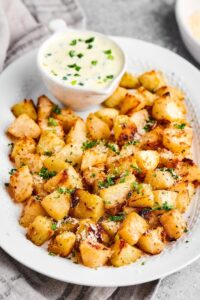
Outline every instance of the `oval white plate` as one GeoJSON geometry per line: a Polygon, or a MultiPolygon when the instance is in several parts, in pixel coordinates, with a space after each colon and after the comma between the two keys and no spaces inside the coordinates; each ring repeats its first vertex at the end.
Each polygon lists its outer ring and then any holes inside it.
{"type": "MultiPolygon", "coordinates": [[[[1,149],[0,153],[1,163],[1,173],[2,183],[0,187],[0,246],[9,254],[21,263],[34,270],[51,277],[60,280],[73,283],[94,286],[124,286],[142,283],[157,279],[170,274],[184,267],[195,260],[200,256],[200,229],[199,220],[200,202],[198,201],[199,195],[199,190],[192,203],[189,215],[188,222],[190,231],[182,239],[168,246],[166,250],[161,254],[153,257],[146,257],[134,264],[120,268],[106,267],[95,270],[84,267],[80,265],[74,264],[70,261],[62,258],[49,256],[45,249],[37,247],[25,238],[23,229],[19,226],[18,221],[21,209],[20,205],[14,204],[5,190],[4,183],[8,181],[9,177],[8,172],[12,166],[8,159],[8,145],[9,141],[4,133],[8,125],[13,119],[10,109],[11,105],[20,100],[26,98],[32,98],[36,100],[38,96],[47,92],[42,82],[36,67],[36,51],[32,51],[19,59],[7,68],[0,77],[0,99],[1,107],[0,111],[1,129],[1,149]],[[145,264],[141,265],[145,260],[145,264]]],[[[129,70],[138,73],[154,68],[162,70],[167,76],[170,82],[181,87],[186,92],[190,119],[193,123],[195,133],[194,144],[195,159],[199,164],[200,147],[197,137],[200,133],[198,121],[200,114],[199,95],[200,75],[199,71],[181,57],[157,46],[144,42],[132,39],[117,37],[116,40],[124,49],[128,57],[128,64],[129,70]]]]}

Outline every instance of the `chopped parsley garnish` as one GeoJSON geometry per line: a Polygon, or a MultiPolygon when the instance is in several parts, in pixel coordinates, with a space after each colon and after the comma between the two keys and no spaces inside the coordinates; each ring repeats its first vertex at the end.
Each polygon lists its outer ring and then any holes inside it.
{"type": "Polygon", "coordinates": [[[120,183],[124,183],[126,179],[127,178],[123,177],[119,180],[120,183]]]}
{"type": "Polygon", "coordinates": [[[44,179],[49,179],[53,177],[57,174],[55,171],[49,171],[46,167],[42,167],[39,173],[39,176],[43,178],[44,179]]]}
{"type": "Polygon", "coordinates": [[[113,79],[114,75],[107,75],[106,78],[109,79],[113,79]]]}
{"type": "Polygon", "coordinates": [[[52,223],[51,228],[51,229],[55,231],[57,228],[57,224],[56,223],[52,223]]]}
{"type": "Polygon", "coordinates": [[[143,128],[146,132],[150,131],[153,126],[154,125],[156,121],[154,119],[150,118],[148,119],[150,120],[147,120],[146,124],[143,128]]]}
{"type": "Polygon", "coordinates": [[[185,227],[184,232],[187,233],[188,231],[187,227],[186,229],[185,227]]]}
{"type": "Polygon", "coordinates": [[[44,155],[48,156],[52,156],[53,153],[50,151],[46,151],[45,150],[44,155]]]}
{"type": "Polygon", "coordinates": [[[92,66],[93,65],[97,65],[98,61],[96,60],[92,60],[94,61],[91,61],[92,66]]]}
{"type": "Polygon", "coordinates": [[[12,175],[18,170],[16,168],[12,168],[9,172],[10,175],[12,175]]]}
{"type": "Polygon", "coordinates": [[[78,59],[79,58],[82,58],[84,56],[83,53],[81,53],[77,54],[78,59]]]}
{"type": "Polygon", "coordinates": [[[48,126],[57,126],[57,122],[54,118],[50,117],[48,119],[48,126]]]}
{"type": "Polygon", "coordinates": [[[130,165],[132,169],[133,168],[136,172],[140,174],[141,172],[142,174],[142,170],[138,167],[132,164],[130,165]]]}
{"type": "Polygon", "coordinates": [[[125,219],[125,213],[121,212],[123,213],[119,213],[118,215],[113,216],[109,216],[109,218],[107,218],[111,221],[121,221],[125,219]]]}
{"type": "Polygon", "coordinates": [[[79,66],[75,63],[67,66],[70,68],[74,68],[76,71],[80,71],[81,69],[81,67],[79,66]]]}
{"type": "Polygon", "coordinates": [[[76,85],[77,81],[76,80],[72,80],[74,81],[71,81],[71,85],[76,85]]]}
{"type": "Polygon", "coordinates": [[[178,179],[180,177],[174,172],[176,171],[172,168],[168,168],[164,167],[163,168],[159,168],[159,170],[164,171],[166,171],[170,173],[174,179],[178,179]]]}
{"type": "Polygon", "coordinates": [[[61,194],[68,194],[66,193],[71,194],[72,194],[74,190],[72,189],[70,189],[65,187],[61,187],[56,190],[61,194]]]}
{"type": "Polygon", "coordinates": [[[91,141],[87,141],[83,143],[81,149],[84,151],[88,149],[92,148],[98,144],[98,141],[97,140],[93,140],[91,141]]]}
{"type": "Polygon", "coordinates": [[[77,83],[81,86],[84,86],[84,83],[81,82],[77,83]]]}
{"type": "Polygon", "coordinates": [[[8,143],[8,146],[12,148],[14,145],[14,143],[8,143]]]}
{"type": "Polygon", "coordinates": [[[75,39],[71,41],[70,45],[73,46],[77,44],[77,40],[75,39]]]}
{"type": "Polygon", "coordinates": [[[180,124],[174,124],[174,127],[178,129],[183,130],[185,128],[186,124],[184,123],[180,124]]]}
{"type": "Polygon", "coordinates": [[[132,140],[128,141],[125,145],[126,146],[131,145],[135,145],[139,143],[139,140],[132,140]]]}
{"type": "Polygon", "coordinates": [[[41,197],[39,195],[35,195],[34,198],[36,201],[41,201],[41,197]]]}
{"type": "Polygon", "coordinates": [[[48,255],[52,256],[56,256],[56,254],[52,252],[48,252],[48,255]]]}
{"type": "Polygon", "coordinates": [[[162,210],[169,211],[173,209],[173,206],[167,203],[167,201],[165,201],[162,206],[156,206],[152,208],[153,212],[155,210],[162,210]]]}
{"type": "Polygon", "coordinates": [[[56,113],[57,114],[61,114],[61,110],[59,106],[57,105],[55,105],[52,110],[52,112],[56,113]]]}
{"type": "Polygon", "coordinates": [[[141,265],[145,265],[145,262],[142,262],[141,265]]]}
{"type": "Polygon", "coordinates": [[[98,184],[98,187],[101,189],[106,188],[115,184],[115,180],[114,182],[115,176],[113,175],[109,175],[111,176],[107,176],[107,177],[104,181],[100,181],[98,184]]]}
{"type": "Polygon", "coordinates": [[[110,55],[107,56],[107,59],[112,60],[114,59],[114,56],[110,54],[110,55]]]}
{"type": "Polygon", "coordinates": [[[75,50],[70,50],[69,52],[69,56],[72,57],[76,56],[75,55],[75,50]]]}
{"type": "Polygon", "coordinates": [[[110,149],[117,154],[118,154],[120,153],[121,152],[116,149],[116,145],[112,144],[113,143],[108,143],[106,146],[110,149]]]}
{"type": "Polygon", "coordinates": [[[108,55],[112,54],[112,50],[111,49],[103,51],[104,53],[108,55]]]}
{"type": "Polygon", "coordinates": [[[80,74],[76,73],[75,72],[74,77],[80,77],[80,74]]]}
{"type": "Polygon", "coordinates": [[[133,182],[132,184],[132,188],[135,192],[136,191],[137,194],[140,194],[143,187],[142,184],[141,184],[137,182],[133,182]]]}
{"type": "Polygon", "coordinates": [[[90,38],[86,40],[85,39],[85,43],[89,43],[88,44],[92,43],[95,39],[95,37],[92,37],[90,38]]]}
{"type": "Polygon", "coordinates": [[[62,79],[64,80],[67,80],[67,77],[65,76],[64,75],[62,79]]]}
{"type": "Polygon", "coordinates": [[[93,47],[90,43],[87,48],[88,49],[94,48],[93,47]]]}

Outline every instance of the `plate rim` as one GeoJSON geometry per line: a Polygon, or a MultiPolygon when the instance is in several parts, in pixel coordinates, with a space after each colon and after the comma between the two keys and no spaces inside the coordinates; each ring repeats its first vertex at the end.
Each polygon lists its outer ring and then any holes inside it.
{"type": "MultiPolygon", "coordinates": [[[[114,281],[107,284],[88,282],[90,281],[84,278],[83,277],[81,281],[80,278],[76,281],[72,280],[70,282],[70,275],[68,279],[65,279],[61,276],[57,274],[49,274],[46,270],[42,270],[36,266],[35,266],[30,263],[25,262],[15,254],[15,251],[11,251],[11,249],[7,249],[5,244],[2,239],[0,234],[0,246],[6,253],[25,266],[33,270],[51,278],[70,283],[83,285],[87,286],[102,287],[114,287],[119,286],[119,284],[115,284],[114,281]]],[[[192,72],[196,72],[200,80],[200,74],[199,70],[184,58],[173,52],[167,49],[155,44],[140,40],[127,37],[116,36],[112,36],[113,39],[118,40],[128,40],[131,42],[140,43],[142,47],[144,45],[158,48],[158,50],[163,51],[171,55],[174,55],[178,60],[182,60],[187,66],[191,68],[192,72]]],[[[121,283],[120,286],[125,286],[139,284],[152,281],[169,275],[180,270],[184,268],[196,260],[200,257],[200,250],[199,253],[193,256],[193,258],[189,259],[184,263],[174,269],[163,274],[159,276],[157,275],[153,276],[147,280],[139,281],[135,283],[130,281],[126,281],[126,278],[123,278],[124,282],[121,283]]],[[[13,62],[8,66],[5,69],[0,76],[0,82],[5,75],[6,77],[6,73],[15,66],[20,63],[21,60],[32,55],[37,52],[37,49],[34,49],[29,52],[25,54],[13,62]]],[[[100,282],[106,282],[103,278],[100,282]]],[[[1,186],[0,190],[3,191],[1,186]]]]}

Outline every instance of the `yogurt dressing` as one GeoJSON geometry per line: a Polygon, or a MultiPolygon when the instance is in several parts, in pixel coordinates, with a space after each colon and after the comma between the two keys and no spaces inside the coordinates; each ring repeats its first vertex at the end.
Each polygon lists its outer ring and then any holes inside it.
{"type": "Polygon", "coordinates": [[[123,57],[121,51],[115,43],[108,39],[100,35],[95,35],[95,33],[90,34],[81,32],[68,32],[59,34],[57,38],[52,40],[48,44],[43,50],[41,58],[41,64],[43,69],[54,79],[68,86],[80,87],[97,90],[102,90],[110,85],[112,81],[116,78],[122,69],[123,65],[123,57]]]}

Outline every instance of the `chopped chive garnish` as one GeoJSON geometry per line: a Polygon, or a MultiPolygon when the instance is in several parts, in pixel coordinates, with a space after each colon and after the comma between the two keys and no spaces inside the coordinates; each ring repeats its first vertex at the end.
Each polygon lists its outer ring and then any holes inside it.
{"type": "Polygon", "coordinates": [[[12,175],[18,170],[16,168],[12,168],[9,172],[10,175],[12,175]]]}
{"type": "Polygon", "coordinates": [[[49,117],[48,121],[48,125],[51,126],[57,126],[57,122],[54,118],[50,117],[49,117]]]}
{"type": "Polygon", "coordinates": [[[76,77],[80,77],[80,74],[76,73],[73,75],[76,77]]]}
{"type": "Polygon", "coordinates": [[[87,48],[88,49],[94,48],[93,47],[93,45],[89,44],[87,48]]]}
{"type": "Polygon", "coordinates": [[[86,40],[85,39],[85,43],[92,43],[95,39],[96,38],[92,37],[86,40]]]}
{"type": "Polygon", "coordinates": [[[69,56],[72,57],[76,56],[75,55],[75,51],[74,50],[70,50],[69,52],[69,56]]]}
{"type": "Polygon", "coordinates": [[[97,60],[94,60],[92,61],[91,62],[92,65],[97,65],[98,61],[97,63],[97,60]]]}
{"type": "Polygon", "coordinates": [[[71,81],[71,85],[76,85],[77,81],[76,80],[72,80],[74,81],[71,81]]]}
{"type": "Polygon", "coordinates": [[[80,82],[79,83],[80,86],[84,86],[84,83],[80,82]]]}
{"type": "Polygon", "coordinates": [[[71,41],[70,45],[73,46],[77,44],[77,40],[75,39],[71,41]]]}
{"type": "Polygon", "coordinates": [[[112,75],[107,75],[106,78],[109,79],[113,79],[114,76],[112,75]]]}
{"type": "Polygon", "coordinates": [[[59,106],[57,105],[55,105],[52,110],[52,112],[56,113],[57,114],[61,114],[61,110],[59,106]]]}
{"type": "Polygon", "coordinates": [[[110,55],[112,52],[112,50],[111,49],[103,51],[105,54],[110,55]]]}
{"type": "Polygon", "coordinates": [[[79,58],[82,58],[84,56],[83,53],[81,53],[77,54],[78,59],[79,58]]]}
{"type": "Polygon", "coordinates": [[[62,79],[64,80],[67,80],[67,77],[65,76],[64,75],[62,79]]]}

